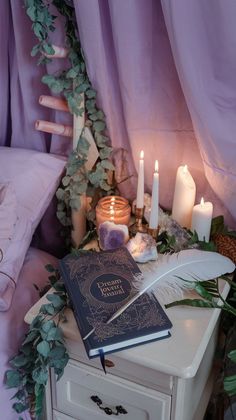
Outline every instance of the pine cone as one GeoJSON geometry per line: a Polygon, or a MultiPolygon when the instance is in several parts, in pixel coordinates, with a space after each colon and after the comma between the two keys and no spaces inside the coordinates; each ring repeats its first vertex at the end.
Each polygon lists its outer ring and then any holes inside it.
{"type": "Polygon", "coordinates": [[[236,239],[232,237],[221,234],[217,234],[213,236],[214,243],[215,243],[217,247],[217,251],[221,254],[229,258],[236,264],[236,239]]]}

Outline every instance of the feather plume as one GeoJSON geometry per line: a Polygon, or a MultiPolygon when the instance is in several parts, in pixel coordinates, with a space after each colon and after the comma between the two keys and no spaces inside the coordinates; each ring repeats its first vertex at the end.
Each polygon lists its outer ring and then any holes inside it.
{"type": "Polygon", "coordinates": [[[142,272],[143,276],[136,279],[135,286],[141,294],[147,291],[151,291],[155,293],[156,297],[163,303],[167,303],[168,300],[183,297],[184,290],[191,289],[191,281],[201,281],[210,280],[219,277],[224,274],[233,272],[235,268],[234,264],[230,259],[215,252],[210,252],[191,249],[178,252],[180,253],[160,255],[159,254],[158,261],[139,266],[142,272]]]}
{"type": "MultiPolygon", "coordinates": [[[[174,291],[175,294],[171,293],[172,298],[176,298],[176,292],[180,293],[181,288],[186,288],[189,282],[184,282],[181,278],[185,280],[194,281],[198,280],[201,281],[210,280],[218,277],[226,273],[230,273],[234,271],[235,267],[234,263],[228,258],[217,253],[190,249],[191,250],[184,250],[174,254],[160,256],[158,261],[153,263],[149,263],[149,268],[142,268],[143,273],[139,277],[138,275],[134,284],[137,289],[137,294],[114,314],[106,323],[109,323],[120,315],[125,310],[140,296],[145,292],[152,291],[157,295],[158,299],[161,303],[165,303],[165,296],[161,295],[160,291],[163,286],[170,291],[174,291]]],[[[170,292],[166,295],[170,297],[170,292]]],[[[192,286],[190,282],[188,286],[192,286]]]]}

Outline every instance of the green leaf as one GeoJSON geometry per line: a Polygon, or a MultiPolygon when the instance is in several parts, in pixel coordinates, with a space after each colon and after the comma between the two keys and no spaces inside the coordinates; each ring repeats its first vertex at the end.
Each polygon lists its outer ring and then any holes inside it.
{"type": "Polygon", "coordinates": [[[102,160],[101,162],[101,166],[106,169],[114,171],[115,169],[114,165],[108,160],[102,160]]]}
{"type": "Polygon", "coordinates": [[[52,320],[47,320],[49,321],[45,321],[42,326],[42,330],[46,333],[48,333],[50,329],[56,326],[55,322],[52,320]]]}
{"type": "Polygon", "coordinates": [[[88,89],[86,92],[86,96],[90,99],[97,97],[96,96],[96,91],[93,89],[88,89]]]}
{"type": "Polygon", "coordinates": [[[51,302],[55,309],[56,308],[60,308],[64,303],[64,302],[60,296],[54,293],[53,294],[49,294],[46,296],[49,301],[51,302]]]}
{"type": "Polygon", "coordinates": [[[48,272],[53,273],[56,271],[55,266],[54,268],[52,264],[47,264],[46,263],[45,268],[48,272]]]}
{"type": "Polygon", "coordinates": [[[99,120],[97,122],[96,120],[93,124],[93,127],[95,131],[100,132],[102,132],[105,128],[106,126],[104,122],[99,120]]]}
{"type": "Polygon", "coordinates": [[[18,367],[22,367],[26,365],[27,364],[29,360],[27,356],[24,354],[20,354],[22,355],[18,355],[14,357],[14,358],[10,360],[10,365],[16,368],[18,367]]]}
{"type": "Polygon", "coordinates": [[[15,399],[22,400],[24,397],[25,399],[25,390],[21,389],[17,391],[11,398],[11,400],[17,398],[15,399]]]}
{"type": "Polygon", "coordinates": [[[32,21],[35,21],[37,16],[37,12],[36,7],[32,5],[33,6],[28,7],[26,11],[27,15],[29,16],[32,21]]]}
{"type": "Polygon", "coordinates": [[[235,364],[236,362],[236,350],[232,350],[228,355],[229,359],[233,361],[235,364]]]}
{"type": "Polygon", "coordinates": [[[76,78],[79,71],[80,67],[78,64],[77,66],[73,67],[69,70],[67,71],[66,76],[68,78],[72,78],[72,79],[76,78]]]}
{"type": "Polygon", "coordinates": [[[53,82],[54,83],[56,79],[55,78],[53,75],[44,75],[41,80],[42,80],[42,82],[50,86],[53,82]]]}
{"type": "Polygon", "coordinates": [[[20,402],[16,402],[18,403],[14,403],[12,407],[13,407],[13,408],[17,413],[21,413],[25,411],[25,410],[29,408],[29,404],[24,404],[20,402]]]}
{"type": "Polygon", "coordinates": [[[40,41],[43,41],[45,38],[45,31],[43,27],[40,22],[37,22],[33,23],[32,27],[35,34],[40,41]]]}
{"type": "Polygon", "coordinates": [[[166,308],[168,308],[176,306],[180,306],[184,305],[189,306],[203,308],[215,308],[220,307],[215,303],[198,299],[185,299],[181,300],[169,303],[170,304],[165,305],[166,308]]]}
{"type": "Polygon", "coordinates": [[[45,43],[43,44],[43,48],[46,54],[51,55],[53,55],[55,52],[51,44],[45,43]]]}
{"type": "Polygon", "coordinates": [[[40,51],[40,44],[38,44],[34,46],[31,51],[31,55],[32,57],[36,56],[39,51],[40,51]]]}
{"type": "Polygon", "coordinates": [[[200,296],[209,301],[212,302],[214,298],[214,296],[213,296],[202,286],[200,282],[196,282],[194,288],[195,290],[200,296]]]}
{"type": "Polygon", "coordinates": [[[97,143],[98,147],[102,148],[107,146],[107,143],[109,139],[105,136],[97,132],[95,134],[96,145],[97,143]]]}
{"type": "Polygon", "coordinates": [[[30,331],[27,335],[25,340],[23,341],[23,345],[28,344],[26,343],[30,343],[35,340],[35,339],[38,335],[38,332],[34,330],[35,331],[30,331]]]}
{"type": "Polygon", "coordinates": [[[90,144],[87,139],[83,136],[80,136],[77,146],[77,149],[78,153],[83,154],[81,155],[85,155],[87,156],[89,148],[90,148],[90,144]]]}
{"type": "Polygon", "coordinates": [[[112,187],[108,184],[107,183],[105,180],[100,181],[100,184],[99,184],[101,188],[105,191],[109,191],[111,188],[112,187]]]}
{"type": "Polygon", "coordinates": [[[86,82],[81,84],[77,87],[76,86],[75,92],[78,93],[82,93],[86,92],[86,91],[90,86],[90,84],[86,82]]]}
{"type": "Polygon", "coordinates": [[[110,155],[112,151],[112,147],[105,146],[107,147],[102,148],[99,153],[100,157],[102,160],[105,159],[109,158],[110,155]]]}
{"type": "Polygon", "coordinates": [[[6,373],[6,378],[5,382],[8,388],[12,388],[19,387],[21,383],[22,379],[22,377],[19,371],[13,370],[7,370],[6,373]]]}
{"type": "Polygon", "coordinates": [[[49,358],[54,359],[60,359],[64,357],[66,350],[64,346],[60,345],[61,346],[57,346],[52,349],[49,354],[49,358]]]}
{"type": "Polygon", "coordinates": [[[64,190],[62,188],[58,188],[58,190],[56,192],[56,196],[58,200],[64,200],[65,194],[64,190]]]}
{"type": "Polygon", "coordinates": [[[236,395],[236,375],[231,375],[233,376],[229,376],[224,379],[224,388],[227,393],[229,396],[233,396],[236,395]]]}
{"type": "Polygon", "coordinates": [[[83,181],[82,183],[82,181],[78,184],[73,185],[73,193],[72,198],[73,198],[77,199],[77,195],[80,194],[82,194],[86,192],[87,188],[87,181],[83,181]]]}
{"type": "Polygon", "coordinates": [[[37,345],[37,349],[38,353],[45,357],[47,357],[50,351],[50,347],[48,342],[44,340],[42,341],[37,345]]]}
{"type": "Polygon", "coordinates": [[[88,100],[87,99],[85,103],[86,105],[86,109],[88,110],[94,108],[96,104],[96,100],[92,99],[88,100]]]}
{"type": "Polygon", "coordinates": [[[69,357],[66,353],[65,356],[63,358],[59,359],[52,359],[50,362],[50,367],[54,367],[56,369],[63,369],[64,371],[64,368],[68,362],[69,358],[69,357]]]}
{"type": "Polygon", "coordinates": [[[70,204],[71,209],[75,210],[79,210],[81,206],[81,201],[79,196],[75,198],[70,200],[69,204],[70,204]]]}
{"type": "Polygon", "coordinates": [[[62,332],[60,328],[59,327],[55,327],[50,329],[47,335],[47,340],[50,341],[59,341],[63,339],[62,332]]]}
{"type": "Polygon", "coordinates": [[[46,367],[39,367],[35,369],[34,369],[32,373],[32,377],[33,379],[36,383],[46,385],[48,378],[48,371],[46,367]]]}
{"type": "Polygon", "coordinates": [[[44,314],[53,315],[54,315],[56,311],[52,304],[43,304],[40,308],[40,312],[44,314]]]}

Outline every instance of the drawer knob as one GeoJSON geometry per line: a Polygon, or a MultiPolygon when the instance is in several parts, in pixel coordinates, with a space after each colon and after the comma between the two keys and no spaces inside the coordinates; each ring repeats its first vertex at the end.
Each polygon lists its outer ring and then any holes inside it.
{"type": "Polygon", "coordinates": [[[120,414],[127,414],[127,410],[122,406],[121,405],[114,408],[115,411],[112,410],[114,409],[106,406],[101,405],[103,404],[101,399],[98,396],[94,395],[90,397],[93,402],[96,403],[99,408],[105,412],[105,414],[110,415],[116,415],[118,416],[120,414]]]}

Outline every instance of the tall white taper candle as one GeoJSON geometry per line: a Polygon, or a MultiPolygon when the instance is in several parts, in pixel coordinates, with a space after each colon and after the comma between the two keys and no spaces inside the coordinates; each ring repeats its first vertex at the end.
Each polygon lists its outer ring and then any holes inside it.
{"type": "Polygon", "coordinates": [[[155,170],[153,176],[152,192],[151,209],[149,225],[150,230],[151,229],[157,229],[158,225],[158,221],[159,203],[159,181],[158,166],[158,162],[156,159],[155,164],[155,170]]]}
{"type": "Polygon", "coordinates": [[[191,222],[192,212],[195,200],[196,192],[196,186],[194,181],[186,165],[179,167],[177,171],[173,203],[172,210],[172,218],[176,220],[182,227],[190,228],[191,222]]]}
{"type": "Polygon", "coordinates": [[[139,208],[143,208],[144,206],[144,151],[141,151],[140,154],[139,167],[138,176],[137,195],[136,207],[139,208]]]}

